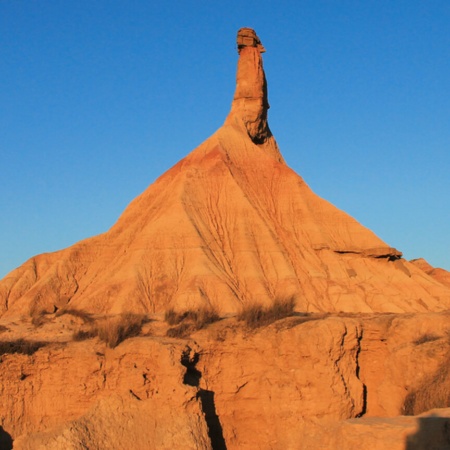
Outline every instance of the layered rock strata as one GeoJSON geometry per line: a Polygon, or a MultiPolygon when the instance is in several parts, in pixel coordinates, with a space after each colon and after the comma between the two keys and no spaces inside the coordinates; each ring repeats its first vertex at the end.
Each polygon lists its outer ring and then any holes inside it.
{"type": "Polygon", "coordinates": [[[173,448],[251,450],[256,448],[272,450],[324,448],[361,449],[361,440],[372,448],[387,449],[435,448],[430,445],[450,445],[448,408],[426,413],[431,408],[448,406],[450,350],[448,313],[425,314],[323,315],[299,315],[250,331],[231,318],[220,321],[186,339],[168,339],[151,324],[154,333],[130,339],[111,349],[97,339],[81,342],[49,343],[31,354],[3,354],[0,363],[0,440],[8,434],[14,441],[14,449],[33,449],[173,448]],[[424,447],[413,447],[413,443],[422,443],[424,447]]]}
{"type": "Polygon", "coordinates": [[[58,252],[35,256],[0,281],[0,315],[17,315],[40,310],[50,312],[67,307],[98,313],[116,313],[129,310],[136,312],[160,312],[170,307],[183,309],[212,304],[222,313],[238,311],[245,303],[271,304],[275,299],[295,297],[299,311],[405,312],[410,311],[437,311],[450,308],[450,288],[402,258],[401,254],[351,217],[313,193],[301,177],[286,166],[267,122],[267,88],[262,61],[262,45],[254,30],[241,29],[238,34],[239,54],[236,91],[229,116],[218,131],[162,176],[130,204],[114,226],[105,233],[85,240],[58,252]]]}

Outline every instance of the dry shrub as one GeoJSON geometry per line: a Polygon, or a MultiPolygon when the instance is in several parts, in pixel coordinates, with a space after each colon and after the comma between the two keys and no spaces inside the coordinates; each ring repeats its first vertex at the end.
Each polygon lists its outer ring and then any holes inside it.
{"type": "Polygon", "coordinates": [[[165,321],[173,327],[168,329],[166,335],[170,337],[187,337],[190,333],[201,329],[214,322],[218,321],[220,317],[215,308],[210,306],[205,306],[195,310],[189,310],[179,313],[171,309],[167,310],[165,313],[165,321]]]}
{"type": "Polygon", "coordinates": [[[189,311],[186,318],[194,323],[195,328],[198,330],[203,328],[210,324],[215,322],[219,320],[220,316],[214,308],[210,307],[202,307],[196,311],[189,311]]]}
{"type": "Polygon", "coordinates": [[[102,323],[98,328],[98,337],[112,349],[128,338],[136,336],[140,334],[144,320],[143,316],[130,313],[126,313],[116,318],[109,319],[102,323]]]}
{"type": "Polygon", "coordinates": [[[71,338],[75,341],[82,341],[97,337],[97,329],[89,329],[87,330],[79,330],[74,332],[71,338]]]}
{"type": "Polygon", "coordinates": [[[29,314],[31,318],[31,322],[35,327],[39,327],[43,325],[46,321],[45,317],[46,313],[45,309],[36,303],[35,303],[30,307],[29,314]]]}
{"type": "Polygon", "coordinates": [[[435,341],[441,338],[438,336],[432,333],[427,333],[416,339],[413,343],[416,345],[420,345],[429,342],[435,341]]]}
{"type": "Polygon", "coordinates": [[[237,318],[239,321],[243,321],[250,328],[256,328],[268,325],[276,321],[293,315],[295,307],[295,297],[290,297],[286,299],[275,299],[272,305],[266,307],[258,304],[249,304],[243,307],[237,318]]]}
{"type": "Polygon", "coordinates": [[[129,313],[125,313],[118,316],[104,319],[91,324],[90,328],[86,330],[79,330],[73,334],[72,339],[78,341],[92,338],[98,336],[100,340],[106,343],[110,348],[114,348],[125,340],[131,337],[137,336],[141,333],[142,326],[147,320],[146,316],[129,313]]]}
{"type": "Polygon", "coordinates": [[[183,314],[179,313],[178,313],[172,308],[169,309],[165,311],[164,320],[171,326],[179,324],[183,319],[183,314]]]}
{"type": "Polygon", "coordinates": [[[184,338],[189,336],[191,332],[195,331],[192,325],[193,324],[186,323],[182,323],[174,327],[168,329],[166,333],[166,336],[174,338],[184,338]]]}
{"type": "Polygon", "coordinates": [[[47,342],[35,341],[30,341],[22,339],[17,339],[13,341],[0,341],[0,355],[9,354],[13,354],[18,353],[20,354],[31,355],[41,348],[48,344],[47,342]]]}
{"type": "Polygon", "coordinates": [[[450,351],[444,361],[435,373],[423,381],[419,387],[408,394],[403,405],[403,410],[405,415],[416,415],[434,408],[444,408],[450,406],[450,351]]]}
{"type": "Polygon", "coordinates": [[[10,330],[9,329],[9,328],[5,326],[1,325],[0,326],[0,333],[2,333],[10,330]]]}

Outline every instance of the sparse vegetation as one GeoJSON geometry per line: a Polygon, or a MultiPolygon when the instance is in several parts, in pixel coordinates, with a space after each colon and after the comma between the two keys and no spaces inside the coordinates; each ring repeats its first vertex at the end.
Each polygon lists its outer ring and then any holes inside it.
{"type": "Polygon", "coordinates": [[[171,308],[165,311],[164,320],[171,326],[179,324],[183,319],[185,317],[185,313],[180,313],[176,312],[173,308],[171,308]]]}
{"type": "Polygon", "coordinates": [[[275,299],[272,305],[267,307],[257,304],[249,304],[243,307],[243,308],[236,318],[240,321],[243,321],[250,328],[256,328],[268,325],[283,318],[293,315],[295,307],[295,297],[290,297],[285,299],[275,299]]]}
{"type": "Polygon", "coordinates": [[[423,381],[419,387],[408,394],[403,405],[403,410],[405,415],[416,415],[434,408],[444,408],[450,406],[450,379],[449,375],[450,367],[450,351],[446,358],[438,369],[434,374],[423,381]]]}
{"type": "Polygon", "coordinates": [[[72,338],[74,341],[82,341],[90,339],[98,336],[98,331],[95,327],[95,329],[81,330],[77,330],[77,331],[73,333],[72,338]]]}
{"type": "MultiPolygon", "coordinates": [[[[406,415],[416,415],[435,408],[446,408],[450,407],[450,349],[435,373],[425,377],[418,386],[409,392],[403,404],[403,413],[406,415]]],[[[431,342],[440,338],[431,334],[424,340],[420,338],[415,342],[420,341],[418,345],[425,342],[431,342]]]]}
{"type": "Polygon", "coordinates": [[[84,323],[88,323],[93,321],[92,315],[82,310],[72,309],[61,309],[56,312],[56,316],[59,317],[63,315],[69,315],[82,319],[84,323]]]}
{"type": "Polygon", "coordinates": [[[45,309],[42,308],[39,304],[35,303],[30,307],[29,314],[31,318],[31,322],[35,327],[39,327],[43,325],[46,321],[45,315],[46,313],[45,309]]]}
{"type": "Polygon", "coordinates": [[[114,348],[125,340],[131,337],[138,336],[140,333],[143,325],[147,320],[147,316],[129,313],[125,313],[120,315],[100,320],[96,322],[91,321],[89,329],[76,331],[73,335],[73,340],[79,341],[89,339],[96,337],[107,344],[109,348],[114,348]]]}
{"type": "Polygon", "coordinates": [[[46,342],[34,341],[30,341],[22,339],[18,339],[10,341],[0,341],[0,355],[9,354],[14,354],[18,353],[20,354],[31,355],[41,348],[48,344],[46,342]]]}
{"type": "Polygon", "coordinates": [[[0,326],[0,333],[1,333],[5,332],[9,330],[8,327],[1,325],[0,326]]]}
{"type": "Polygon", "coordinates": [[[186,337],[192,332],[199,330],[214,322],[218,321],[220,317],[216,310],[210,306],[202,307],[196,310],[190,310],[179,313],[172,309],[167,310],[165,314],[165,321],[173,327],[168,329],[166,335],[170,337],[175,337],[179,338],[186,337]]]}
{"type": "Polygon", "coordinates": [[[436,336],[438,335],[431,333],[427,333],[425,334],[424,334],[413,342],[416,345],[420,345],[428,342],[432,342],[437,340],[440,339],[440,336],[436,336]]]}
{"type": "Polygon", "coordinates": [[[167,330],[166,334],[168,337],[177,338],[184,338],[189,336],[191,332],[195,331],[194,326],[193,328],[192,324],[186,323],[182,323],[178,325],[173,327],[172,327],[167,330]]]}

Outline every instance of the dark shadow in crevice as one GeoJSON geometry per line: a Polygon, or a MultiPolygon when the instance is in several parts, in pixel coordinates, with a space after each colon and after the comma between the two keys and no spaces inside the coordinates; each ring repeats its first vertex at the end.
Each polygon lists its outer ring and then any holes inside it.
{"type": "Polygon", "coordinates": [[[361,333],[359,337],[358,338],[358,346],[356,354],[356,363],[357,365],[356,370],[356,374],[357,378],[361,381],[362,385],[363,393],[363,403],[361,411],[356,417],[359,418],[365,415],[367,411],[367,386],[363,383],[362,382],[360,376],[360,368],[361,370],[359,359],[362,347],[361,343],[363,338],[363,331],[361,331],[361,333]]]}
{"type": "Polygon", "coordinates": [[[363,403],[362,408],[360,413],[359,413],[354,417],[359,418],[360,418],[364,416],[366,414],[367,410],[367,387],[363,382],[362,386],[363,392],[363,403]]]}
{"type": "MultiPolygon", "coordinates": [[[[198,390],[197,397],[200,401],[201,408],[208,428],[208,435],[210,439],[212,450],[225,450],[227,449],[220,420],[216,412],[214,397],[215,393],[212,391],[206,390],[199,388],[198,390]]],[[[184,384],[198,388],[202,374],[196,367],[196,365],[200,358],[200,354],[196,352],[192,355],[192,350],[188,345],[183,352],[181,358],[181,363],[186,369],[183,379],[184,384]]]]}
{"type": "Polygon", "coordinates": [[[198,396],[201,401],[202,408],[208,428],[208,434],[211,442],[212,450],[225,450],[227,449],[225,441],[221,424],[215,408],[214,395],[215,395],[213,391],[199,389],[198,396]]]}
{"type": "Polygon", "coordinates": [[[12,450],[13,446],[13,441],[11,435],[8,433],[0,426],[0,450],[12,450]]]}
{"type": "Polygon", "coordinates": [[[201,372],[196,368],[196,364],[198,363],[199,359],[199,354],[195,353],[191,358],[191,350],[188,346],[183,353],[181,359],[181,364],[186,367],[186,372],[183,378],[183,383],[190,386],[197,387],[199,386],[201,376],[201,372]]]}

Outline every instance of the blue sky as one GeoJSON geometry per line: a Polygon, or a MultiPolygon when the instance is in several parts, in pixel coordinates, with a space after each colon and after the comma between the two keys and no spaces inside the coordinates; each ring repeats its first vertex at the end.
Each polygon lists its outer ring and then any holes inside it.
{"type": "Polygon", "coordinates": [[[450,269],[450,32],[450,2],[409,0],[319,1],[214,1],[74,0],[0,0],[0,193],[0,278],[35,254],[57,250],[109,229],[134,197],[221,126],[229,110],[234,91],[236,64],[235,35],[240,26],[254,27],[265,46],[264,62],[269,88],[269,123],[287,163],[300,174],[315,192],[347,212],[409,258],[425,257],[432,265],[450,269]]]}

